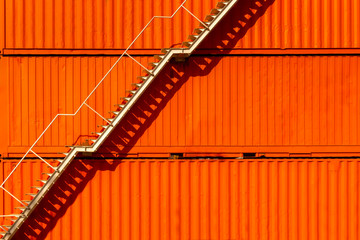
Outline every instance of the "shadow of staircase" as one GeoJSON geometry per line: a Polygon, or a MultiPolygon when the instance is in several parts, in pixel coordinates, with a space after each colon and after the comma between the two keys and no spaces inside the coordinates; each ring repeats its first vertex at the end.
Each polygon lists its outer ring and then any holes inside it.
{"type": "MultiPolygon", "coordinates": [[[[183,85],[187,82],[190,77],[208,75],[221,60],[221,57],[215,59],[198,56],[194,58],[190,57],[184,62],[176,62],[173,60],[164,68],[148,89],[141,97],[100,148],[97,153],[93,154],[93,159],[84,159],[84,155],[80,155],[72,161],[72,162],[46,195],[39,205],[16,233],[13,239],[45,239],[48,234],[55,226],[85,187],[90,180],[94,177],[97,171],[113,171],[118,165],[120,161],[106,161],[109,159],[125,157],[138,140],[151,125],[168,103],[183,85]],[[95,160],[98,156],[102,160],[95,160]]],[[[227,54],[266,11],[273,3],[276,0],[239,0],[235,6],[230,10],[229,14],[224,17],[220,23],[207,37],[198,49],[205,48],[219,49],[222,54],[227,54]]]]}

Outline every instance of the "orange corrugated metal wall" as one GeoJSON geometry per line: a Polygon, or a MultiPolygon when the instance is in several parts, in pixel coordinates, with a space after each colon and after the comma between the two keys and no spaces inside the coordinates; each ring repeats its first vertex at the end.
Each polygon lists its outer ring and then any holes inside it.
{"type": "MultiPolygon", "coordinates": [[[[183,1],[179,0],[169,1],[163,0],[157,1],[153,0],[117,1],[76,1],[66,0],[53,2],[49,1],[39,2],[35,0],[27,1],[22,0],[12,1],[6,0],[6,46],[10,49],[39,48],[51,49],[55,48],[64,49],[83,49],[126,48],[140,31],[153,16],[171,15],[183,1]]],[[[185,11],[181,11],[171,20],[156,20],[135,45],[134,48],[162,48],[166,45],[182,42],[198,22],[194,21],[192,17],[185,11]]],[[[185,6],[202,19],[216,3],[216,0],[207,0],[205,1],[188,1],[185,6]]]]}
{"type": "MultiPolygon", "coordinates": [[[[238,4],[187,62],[170,64],[126,120],[107,141],[96,156],[103,159],[76,159],[59,181],[20,230],[17,239],[131,239],[357,239],[359,218],[358,159],[353,157],[360,155],[360,85],[359,81],[360,5],[357,0],[305,1],[268,0],[261,2],[265,5],[256,14],[250,0],[240,0],[238,4]],[[244,152],[255,153],[259,156],[304,157],[308,158],[260,159],[165,160],[151,159],[171,153],[184,153],[185,157],[232,156],[241,157],[244,152]],[[133,161],[114,159],[125,155],[133,157],[133,161]],[[321,156],[332,157],[352,156],[352,158],[309,158],[321,156]]],[[[135,35],[152,15],[170,14],[181,1],[125,1],[48,1],[2,0],[0,4],[0,31],[0,84],[0,154],[6,157],[20,157],[47,124],[58,112],[73,112],[135,35]]],[[[60,119],[38,145],[35,150],[43,156],[53,157],[74,142],[82,144],[91,138],[101,120],[87,110],[83,110],[76,119],[60,119]]],[[[150,56],[163,47],[178,46],[197,24],[188,14],[182,13],[172,21],[158,21],[130,51],[143,65],[153,60],[150,56]]],[[[90,101],[90,105],[106,116],[140,74],[141,68],[126,57],[90,101]]],[[[17,196],[31,199],[26,194],[49,167],[36,160],[27,160],[5,186],[17,196]]],[[[202,19],[217,2],[212,0],[189,0],[186,6],[202,19]]],[[[0,190],[0,211],[4,214],[14,213],[15,202],[0,190]]],[[[18,161],[2,158],[0,173],[1,181],[18,161]]]]}
{"type": "MultiPolygon", "coordinates": [[[[116,153],[126,140],[117,139],[126,132],[131,136],[132,141],[125,145],[131,154],[175,152],[223,152],[234,153],[239,152],[282,153],[329,153],[333,152],[352,153],[359,152],[360,138],[360,90],[359,75],[360,61],[358,56],[253,56],[200,57],[194,56],[188,62],[172,65],[173,69],[165,69],[149,92],[144,95],[137,108],[147,112],[145,116],[137,111],[132,111],[133,118],[142,123],[136,130],[122,124],[102,151],[116,153]],[[182,71],[186,75],[168,77],[182,71]],[[147,107],[155,112],[149,113],[147,107]]],[[[116,59],[107,57],[23,57],[8,59],[8,78],[10,93],[10,114],[9,145],[8,152],[12,155],[26,151],[26,147],[32,143],[56,114],[60,112],[74,112],[91,89],[116,59]]],[[[64,151],[63,146],[70,145],[80,136],[86,137],[97,130],[102,119],[84,108],[76,118],[61,117],[40,142],[37,152],[52,152],[56,146],[58,152],[64,151]]],[[[130,58],[120,63],[89,103],[97,111],[107,117],[112,116],[107,113],[125,92],[140,73],[140,68],[136,67],[130,58]]],[[[142,57],[138,60],[144,63],[149,61],[150,57],[142,57]]]]}
{"type": "MultiPolygon", "coordinates": [[[[139,0],[129,1],[76,1],[66,0],[54,2],[50,1],[22,0],[4,0],[6,8],[6,47],[10,49],[54,49],[99,49],[126,48],[138,32],[150,19],[154,15],[171,14],[181,2],[180,0],[169,1],[163,0],[159,1],[151,0],[143,1],[139,0]]],[[[262,18],[260,18],[244,37],[236,44],[235,48],[360,48],[360,3],[356,0],[335,0],[327,1],[295,0],[291,1],[275,0],[271,7],[262,18]]],[[[187,13],[183,12],[172,21],[159,21],[160,26],[151,28],[148,33],[136,44],[134,48],[161,48],[168,44],[181,43],[191,30],[195,23],[187,13]]],[[[196,1],[188,1],[185,6],[202,19],[215,4],[216,0],[201,0],[196,1]]],[[[225,29],[238,20],[245,22],[245,18],[239,19],[240,14],[236,15],[232,14],[221,26],[225,29]]],[[[249,11],[243,6],[250,5],[248,0],[240,0],[237,11],[249,11]]],[[[213,47],[213,43],[209,42],[203,46],[213,47]]]]}
{"type": "MultiPolygon", "coordinates": [[[[42,227],[35,230],[25,227],[17,235],[18,239],[24,239],[26,235],[32,239],[38,234],[49,239],[237,239],[359,239],[359,168],[359,159],[298,159],[244,160],[224,159],[202,160],[168,160],[144,159],[132,161],[118,161],[80,160],[70,166],[69,170],[54,188],[54,193],[41,204],[48,212],[36,210],[33,222],[37,222],[42,227]]],[[[39,173],[45,168],[40,162],[28,162],[26,168],[39,173]]],[[[3,163],[6,170],[12,162],[3,163]]]]}
{"type": "MultiPolygon", "coordinates": [[[[176,63],[164,70],[157,82],[157,87],[137,106],[145,115],[134,112],[137,121],[145,124],[135,132],[128,129],[120,130],[129,137],[111,143],[105,151],[119,152],[119,145],[126,145],[119,153],[135,155],[176,152],[200,153],[219,152],[234,154],[249,152],[286,156],[290,154],[317,154],[328,155],[334,152],[353,155],[359,155],[359,66],[358,56],[342,56],[342,48],[355,46],[338,45],[330,32],[341,32],[350,29],[350,34],[340,35],[349,38],[339,42],[357,42],[358,30],[355,23],[346,19],[357,20],[356,10],[360,7],[353,1],[344,2],[332,1],[329,6],[321,10],[315,7],[309,12],[306,8],[317,4],[296,1],[288,5],[282,1],[264,1],[264,7],[254,14],[251,1],[242,0],[230,13],[204,43],[198,53],[207,55],[195,56],[185,63],[176,63]],[[339,25],[330,20],[330,28],[318,27],[328,38],[338,55],[316,55],[316,50],[323,54],[322,49],[304,49],[299,51],[310,56],[270,56],[248,57],[236,55],[238,47],[244,47],[241,42],[251,42],[251,47],[259,47],[257,42],[272,42],[268,38],[278,35],[265,30],[270,26],[274,29],[289,29],[284,24],[290,24],[293,38],[299,35],[294,33],[308,27],[301,28],[294,19],[302,19],[310,16],[311,26],[321,25],[328,14],[315,15],[329,8],[341,20],[339,25]],[[291,21],[286,21],[288,9],[294,9],[291,21]],[[349,5],[352,10],[350,15],[343,14],[349,5]],[[154,110],[158,115],[152,116],[146,108],[154,110]],[[214,56],[209,53],[222,53],[223,57],[214,56]],[[231,48],[232,52],[218,49],[231,48]]],[[[55,54],[52,49],[60,49],[58,53],[71,54],[78,47],[62,45],[35,45],[52,36],[56,39],[67,39],[71,42],[77,41],[66,37],[68,33],[100,32],[102,37],[110,33],[106,27],[117,11],[135,11],[133,15],[144,15],[143,11],[151,11],[147,8],[135,8],[140,2],[126,3],[120,7],[111,1],[103,2],[93,2],[94,7],[89,16],[81,6],[65,1],[61,3],[56,21],[74,23],[60,26],[76,26],[72,30],[66,29],[59,31],[52,30],[51,9],[59,9],[52,3],[37,3],[40,7],[33,8],[23,1],[6,2],[6,39],[5,55],[0,64],[3,74],[2,102],[7,102],[2,126],[9,126],[2,130],[7,137],[1,140],[0,149],[3,156],[18,156],[26,150],[57,113],[73,113],[85,97],[115,61],[117,57],[73,56],[32,56],[32,54],[55,54]],[[65,13],[60,9],[66,5],[73,10],[65,13]],[[16,21],[25,22],[13,32],[16,21]],[[6,54],[13,54],[30,54],[20,57],[6,54]],[[20,42],[12,46],[10,40],[20,42]],[[87,25],[95,19],[97,24],[87,25]]],[[[39,143],[36,151],[43,154],[67,151],[63,146],[82,143],[96,136],[92,134],[103,121],[85,108],[76,118],[61,117],[39,143]]],[[[119,65],[90,100],[90,105],[106,117],[111,117],[108,113],[131,86],[141,72],[141,67],[126,57],[119,65]]],[[[163,23],[152,35],[168,37],[168,31],[180,35],[163,44],[175,43],[182,33],[190,32],[197,21],[190,21],[190,15],[181,13],[179,22],[173,22],[172,28],[163,23]],[[173,31],[180,26],[185,31],[173,31]]],[[[202,17],[213,2],[206,1],[198,8],[199,3],[189,1],[186,6],[202,17]]],[[[152,46],[135,45],[136,53],[155,53],[158,41],[145,40],[152,46]]],[[[177,4],[162,4],[162,13],[172,12],[177,4]]],[[[121,28],[122,38],[132,39],[134,33],[125,28],[121,28]]],[[[81,45],[75,54],[94,54],[91,49],[86,49],[81,45]]],[[[93,44],[95,38],[83,39],[92,48],[105,48],[101,45],[93,44]]],[[[154,60],[147,56],[137,56],[138,60],[145,64],[154,60]]],[[[142,21],[137,18],[130,21],[129,25],[142,26],[142,21]]],[[[289,50],[277,50],[273,48],[276,54],[286,54],[289,50]]],[[[281,48],[302,46],[282,44],[281,48]]],[[[144,3],[156,6],[158,1],[144,3]]],[[[314,42],[310,36],[307,41],[314,42]]]]}

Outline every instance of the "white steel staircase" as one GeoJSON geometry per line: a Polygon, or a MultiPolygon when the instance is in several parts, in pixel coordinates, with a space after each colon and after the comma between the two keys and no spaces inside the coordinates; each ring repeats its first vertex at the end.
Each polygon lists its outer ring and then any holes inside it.
{"type": "Polygon", "coordinates": [[[184,5],[187,0],[185,0],[171,16],[154,16],[119,58],[110,69],[85,100],[74,114],[58,114],[34,143],[0,186],[4,191],[23,206],[17,208],[22,211],[21,214],[3,215],[1,217],[7,217],[12,219],[13,225],[1,226],[3,239],[11,239],[24,222],[30,215],[46,194],[69,165],[79,152],[96,152],[97,150],[116,127],[150,85],[172,57],[189,57],[192,53],[235,4],[238,0],[224,0],[217,3],[216,8],[212,9],[209,15],[207,15],[204,22],[199,20],[194,14],[187,9],[184,5]],[[40,156],[34,152],[33,148],[38,141],[58,116],[75,116],[83,106],[87,107],[100,116],[108,124],[102,126],[103,130],[98,133],[98,138],[94,140],[92,146],[72,146],[65,156],[57,167],[52,166],[40,156]],[[194,30],[194,34],[189,36],[189,41],[182,43],[188,48],[170,48],[162,49],[163,55],[158,55],[154,57],[159,61],[150,64],[155,68],[149,70],[144,67],[131,56],[127,52],[133,44],[155,18],[172,18],[180,9],[184,9],[200,23],[199,27],[194,30]],[[113,112],[114,118],[106,119],[89,106],[86,102],[93,93],[117,64],[124,55],[129,57],[138,63],[141,67],[145,68],[146,76],[139,77],[141,82],[133,84],[134,88],[129,91],[129,97],[125,97],[122,104],[117,105],[118,110],[113,112]],[[48,165],[54,170],[52,173],[43,173],[49,176],[47,180],[38,180],[43,186],[32,186],[39,191],[28,195],[32,197],[31,201],[20,200],[16,197],[4,187],[5,183],[29,153],[33,154],[48,165]]]}

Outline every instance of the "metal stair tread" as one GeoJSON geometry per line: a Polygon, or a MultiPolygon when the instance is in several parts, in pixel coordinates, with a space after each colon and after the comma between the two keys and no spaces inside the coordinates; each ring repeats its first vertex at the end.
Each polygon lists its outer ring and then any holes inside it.
{"type": "Polygon", "coordinates": [[[192,42],[186,41],[182,43],[184,44],[183,45],[187,47],[189,47],[194,43],[192,42]]]}
{"type": "Polygon", "coordinates": [[[132,85],[137,87],[141,87],[142,83],[132,83],[132,85]]]}
{"type": "Polygon", "coordinates": [[[31,196],[34,197],[38,194],[34,193],[26,193],[25,195],[31,196]]]}
{"type": "Polygon", "coordinates": [[[35,180],[41,182],[45,184],[47,181],[48,180],[39,179],[35,180]]]}
{"type": "Polygon", "coordinates": [[[120,99],[128,101],[132,98],[130,97],[121,97],[120,99]]]}
{"type": "MultiPolygon", "coordinates": [[[[112,111],[108,113],[112,114],[117,115],[121,112],[119,111],[112,111]]],[[[105,128],[106,128],[106,127],[105,126],[105,128]]]]}
{"type": "Polygon", "coordinates": [[[154,55],[154,58],[160,61],[166,56],[163,55],[154,55]]]}
{"type": "MultiPolygon", "coordinates": [[[[217,9],[212,9],[210,15],[205,16],[207,21],[193,31],[199,35],[190,35],[189,38],[193,41],[186,41],[182,43],[189,48],[164,48],[160,51],[165,54],[153,56],[160,61],[149,64],[155,67],[152,69],[147,69],[143,71],[150,75],[137,77],[144,83],[133,83],[132,85],[139,87],[139,91],[143,87],[144,92],[150,83],[160,71],[167,63],[163,61],[166,56],[167,61],[173,57],[178,55],[189,56],[212,29],[219,21],[219,18],[224,16],[230,8],[226,6],[233,6],[239,0],[224,0],[216,4],[217,9]]],[[[61,171],[64,171],[68,165],[76,155],[77,152],[86,151],[80,148],[89,147],[91,152],[96,152],[97,147],[101,145],[106,137],[102,137],[103,134],[109,134],[113,131],[111,129],[101,132],[96,132],[96,134],[100,136],[96,139],[91,139],[89,140],[97,144],[90,146],[69,146],[72,150],[67,153],[63,153],[66,157],[63,159],[57,159],[60,163],[61,171]]],[[[129,100],[133,97],[126,97],[120,98],[127,103],[115,105],[120,108],[124,108],[126,104],[132,104],[128,108],[129,110],[141,94],[135,94],[137,90],[130,90],[129,92],[136,98],[133,102],[129,100]]],[[[110,112],[117,116],[113,118],[106,118],[110,123],[110,125],[101,125],[101,127],[105,129],[112,125],[111,123],[116,120],[116,124],[120,122],[124,116],[124,114],[119,114],[121,111],[110,112]]],[[[21,226],[22,223],[28,216],[18,214],[20,215],[13,215],[18,218],[10,220],[14,222],[21,219],[21,223],[13,223],[21,226]]],[[[45,183],[43,187],[33,186],[31,187],[41,191],[44,187],[48,187],[48,180],[39,179],[38,181],[45,183]]],[[[27,195],[35,196],[34,200],[39,198],[36,193],[31,193],[27,195]]],[[[23,200],[24,203],[31,203],[32,200],[23,200]]],[[[9,234],[11,238],[16,231],[15,230],[9,234]]],[[[51,176],[51,173],[42,173],[51,176]]],[[[26,207],[22,207],[18,209],[26,209],[26,207]]],[[[31,207],[34,208],[36,204],[31,207]]],[[[5,234],[10,231],[3,233],[5,234]]]]}
{"type": "Polygon", "coordinates": [[[133,94],[135,94],[137,90],[127,90],[126,92],[133,94]]]}

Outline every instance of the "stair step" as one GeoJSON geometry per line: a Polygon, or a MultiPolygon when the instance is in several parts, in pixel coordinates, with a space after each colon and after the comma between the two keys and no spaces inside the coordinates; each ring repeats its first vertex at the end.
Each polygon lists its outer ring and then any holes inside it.
{"type": "MultiPolygon", "coordinates": [[[[199,38],[204,31],[210,30],[209,26],[213,23],[217,16],[227,5],[229,7],[233,4],[228,4],[233,0],[224,0],[217,3],[218,9],[211,9],[211,15],[207,15],[205,19],[207,22],[194,30],[194,35],[190,35],[189,38],[192,41],[187,41],[183,42],[183,46],[189,47],[193,46],[192,50],[198,42],[194,42],[197,40],[202,40],[199,38]]],[[[156,66],[163,66],[164,62],[153,62],[148,64],[155,68],[153,69],[148,69],[144,70],[148,76],[142,76],[138,77],[142,81],[146,81],[154,78],[154,73],[158,73],[160,69],[156,66]]],[[[108,118],[109,125],[100,125],[100,127],[105,129],[109,126],[113,126],[112,122],[116,120],[118,121],[122,115],[119,115],[121,111],[111,111],[110,113],[120,116],[113,116],[113,118],[108,118]]],[[[164,55],[155,55],[154,58],[161,61],[167,56],[166,60],[170,55],[171,48],[164,48],[160,50],[164,55]]],[[[122,104],[117,104],[116,106],[122,109],[127,105],[123,104],[132,99],[131,94],[136,94],[137,90],[130,90],[126,92],[128,92],[130,96],[120,98],[125,102],[122,104]]],[[[13,217],[18,217],[10,220],[13,222],[17,221],[19,216],[21,221],[26,218],[25,213],[32,211],[29,206],[27,207],[18,207],[21,211],[28,210],[22,214],[13,217]]],[[[97,139],[88,139],[97,145],[102,143],[102,136],[97,139]]],[[[66,156],[72,156],[75,154],[75,150],[72,152],[70,151],[66,153],[62,153],[66,156]]],[[[43,187],[33,186],[30,188],[34,188],[40,191],[49,189],[43,189],[43,187]]],[[[140,87],[144,84],[140,83],[132,83],[133,86],[140,87]]],[[[46,183],[49,181],[40,179],[35,181],[41,182],[46,185],[46,183]]],[[[35,197],[38,195],[35,193],[29,193],[25,195],[35,197]]],[[[33,200],[24,200],[21,202],[25,203],[30,204],[33,200]]],[[[71,160],[66,157],[61,160],[56,160],[61,163],[65,160],[71,160]]],[[[3,230],[10,229],[11,225],[9,226],[4,226],[3,230]]],[[[93,132],[100,136],[105,132],[93,132]]],[[[41,173],[51,177],[53,173],[41,173]]],[[[69,148],[73,149],[77,146],[69,146],[69,148]]],[[[2,236],[8,232],[1,232],[2,236]]],[[[33,205],[36,205],[37,202],[34,201],[33,205]]],[[[190,55],[187,51],[183,51],[190,55]]],[[[179,49],[175,49],[178,51],[180,52],[179,49]]],[[[131,107],[128,104],[127,107],[131,107]]],[[[80,148],[84,146],[78,146],[80,148]]],[[[65,167],[64,165],[61,166],[65,167]]]]}
{"type": "Polygon", "coordinates": [[[189,35],[188,38],[193,41],[197,40],[199,37],[199,35],[189,35]]]}
{"type": "Polygon", "coordinates": [[[206,24],[204,25],[209,26],[212,22],[213,21],[209,21],[207,22],[203,22],[203,24],[206,24]]]}
{"type": "Polygon", "coordinates": [[[103,134],[100,132],[91,132],[91,134],[96,134],[100,136],[101,135],[103,134]]]}
{"type": "Polygon", "coordinates": [[[35,180],[41,182],[45,184],[47,181],[48,180],[37,179],[39,180],[35,180]]]}
{"type": "Polygon", "coordinates": [[[19,209],[19,210],[23,211],[27,208],[25,207],[15,207],[15,209],[19,209]]]}
{"type": "Polygon", "coordinates": [[[32,196],[30,197],[34,197],[38,194],[34,193],[27,193],[24,195],[32,196]]]}
{"type": "Polygon", "coordinates": [[[108,112],[111,113],[115,115],[117,115],[121,112],[119,111],[112,111],[108,112]]]}
{"type": "Polygon", "coordinates": [[[127,90],[126,92],[133,94],[135,94],[137,90],[127,90]]]}
{"type": "Polygon", "coordinates": [[[114,106],[121,108],[124,108],[125,106],[125,104],[115,104],[114,106]]]}
{"type": "Polygon", "coordinates": [[[142,83],[132,83],[132,85],[137,87],[141,87],[142,83]]]}
{"type": "Polygon", "coordinates": [[[214,15],[217,15],[220,11],[220,10],[215,8],[213,9],[212,9],[210,13],[214,15]]]}
{"type": "Polygon", "coordinates": [[[205,18],[206,21],[210,22],[216,17],[212,15],[211,15],[207,15],[205,18]]]}
{"type": "Polygon", "coordinates": [[[143,72],[147,74],[153,75],[153,74],[152,70],[147,69],[143,69],[143,72]]]}
{"type": "Polygon", "coordinates": [[[183,42],[182,44],[187,47],[190,47],[191,46],[193,42],[183,42]]]}
{"type": "Polygon", "coordinates": [[[153,67],[156,67],[160,64],[157,62],[150,62],[149,65],[153,67]]]}
{"type": "Polygon", "coordinates": [[[195,28],[194,32],[198,34],[200,34],[206,30],[205,28],[195,28]]]}
{"type": "Polygon", "coordinates": [[[160,61],[164,58],[164,55],[154,55],[154,58],[160,61]]]}
{"type": "Polygon", "coordinates": [[[149,76],[138,76],[137,79],[140,79],[142,81],[146,81],[147,80],[149,76]]]}
{"type": "Polygon", "coordinates": [[[216,6],[216,8],[223,8],[229,3],[225,2],[218,2],[216,6]]]}

